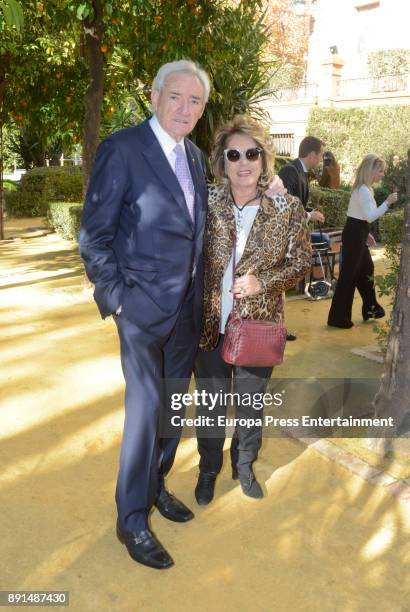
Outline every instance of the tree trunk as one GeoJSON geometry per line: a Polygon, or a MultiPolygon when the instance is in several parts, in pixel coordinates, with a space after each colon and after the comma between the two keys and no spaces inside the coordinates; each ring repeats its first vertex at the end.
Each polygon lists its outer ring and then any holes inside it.
{"type": "Polygon", "coordinates": [[[410,431],[410,407],[409,403],[410,393],[410,148],[408,154],[407,177],[407,195],[404,220],[404,232],[402,246],[400,268],[397,291],[393,311],[391,328],[388,341],[388,345],[384,369],[379,390],[374,399],[375,414],[379,417],[393,417],[395,434],[399,436],[410,431]]]}
{"type": "Polygon", "coordinates": [[[100,125],[101,109],[103,100],[104,78],[104,57],[101,51],[102,37],[104,28],[103,23],[103,4],[102,0],[93,0],[94,20],[84,19],[85,48],[88,61],[89,81],[89,85],[85,97],[85,111],[83,137],[83,191],[85,195],[87,189],[91,170],[93,164],[98,143],[100,125]]]}
{"type": "Polygon", "coordinates": [[[0,157],[1,155],[0,164],[0,240],[4,240],[4,218],[3,214],[4,210],[3,172],[3,127],[4,123],[3,108],[3,101],[6,85],[7,72],[8,72],[10,64],[10,54],[5,54],[1,57],[0,66],[0,137],[0,157]]]}

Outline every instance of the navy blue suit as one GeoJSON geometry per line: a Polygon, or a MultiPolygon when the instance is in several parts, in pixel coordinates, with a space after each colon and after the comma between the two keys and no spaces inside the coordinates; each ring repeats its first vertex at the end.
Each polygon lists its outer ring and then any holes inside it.
{"type": "Polygon", "coordinates": [[[283,166],[279,172],[279,177],[282,179],[283,183],[289,194],[298,197],[301,201],[305,210],[308,204],[309,192],[309,183],[307,175],[299,159],[296,159],[283,166]]]}
{"type": "Polygon", "coordinates": [[[112,314],[122,305],[121,315],[115,317],[120,337],[122,365],[126,383],[125,402],[125,421],[116,494],[118,513],[122,527],[133,532],[146,528],[147,514],[173,462],[180,433],[162,439],[157,428],[174,381],[185,380],[179,391],[184,391],[189,381],[199,338],[202,297],[202,245],[207,203],[207,191],[203,155],[191,141],[184,139],[187,157],[195,189],[195,224],[191,220],[181,187],[149,124],[146,120],[141,125],[114,133],[99,145],[86,199],[80,235],[80,251],[85,262],[87,274],[95,286],[94,296],[103,319],[112,314]]]}

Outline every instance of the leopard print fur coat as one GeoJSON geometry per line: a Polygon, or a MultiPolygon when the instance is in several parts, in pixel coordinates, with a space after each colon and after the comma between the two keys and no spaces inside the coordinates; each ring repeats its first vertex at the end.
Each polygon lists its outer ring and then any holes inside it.
{"type": "MultiPolygon", "coordinates": [[[[311,266],[311,245],[305,210],[299,200],[293,196],[275,196],[271,199],[264,196],[254,221],[242,256],[236,268],[236,275],[241,276],[247,273],[253,273],[261,282],[263,289],[259,294],[242,298],[240,302],[240,314],[244,318],[279,321],[283,316],[283,292],[295,285],[298,279],[302,278],[311,266]]],[[[223,185],[209,185],[208,190],[208,213],[204,239],[204,305],[200,345],[201,350],[213,350],[218,343],[221,309],[221,285],[223,276],[232,253],[235,222],[233,204],[228,186],[223,185]]]]}

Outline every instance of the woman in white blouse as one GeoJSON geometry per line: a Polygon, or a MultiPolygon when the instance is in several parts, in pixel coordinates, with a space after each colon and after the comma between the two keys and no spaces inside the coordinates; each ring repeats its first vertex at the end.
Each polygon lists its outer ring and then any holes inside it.
{"type": "Polygon", "coordinates": [[[328,317],[328,325],[341,328],[349,328],[353,327],[352,316],[352,307],[355,289],[357,288],[363,300],[362,311],[363,320],[366,321],[370,318],[380,318],[385,315],[384,308],[377,302],[373,279],[374,267],[368,246],[375,246],[375,240],[369,232],[369,225],[384,214],[397,200],[397,192],[391,193],[383,203],[378,208],[374,197],[372,184],[380,181],[384,176],[386,164],[382,159],[373,154],[369,154],[364,157],[357,171],[352,193],[347,213],[347,220],[342,234],[343,256],[342,267],[328,317]]]}

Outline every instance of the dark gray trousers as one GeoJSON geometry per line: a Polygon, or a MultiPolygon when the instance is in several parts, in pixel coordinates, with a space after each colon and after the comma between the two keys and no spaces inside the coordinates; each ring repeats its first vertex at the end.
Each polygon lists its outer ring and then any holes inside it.
{"type": "MultiPolygon", "coordinates": [[[[232,366],[224,362],[221,355],[224,336],[220,335],[216,348],[212,351],[199,351],[196,359],[195,370],[196,383],[198,391],[216,394],[221,393],[222,397],[229,393],[236,393],[243,399],[264,393],[272,373],[273,367],[246,367],[232,366]]],[[[206,406],[199,406],[196,416],[208,416],[214,419],[213,426],[197,426],[198,449],[200,456],[199,468],[201,472],[208,472],[219,473],[222,467],[223,457],[223,447],[225,439],[225,427],[216,425],[218,416],[226,417],[227,407],[223,401],[217,403],[212,411],[206,406]]],[[[231,443],[231,457],[232,467],[236,467],[240,471],[248,468],[257,458],[262,440],[262,426],[256,424],[249,427],[237,424],[231,443]]],[[[235,402],[234,415],[236,419],[243,419],[248,422],[263,418],[263,409],[257,410],[251,405],[246,405],[246,401],[235,402]]]]}

